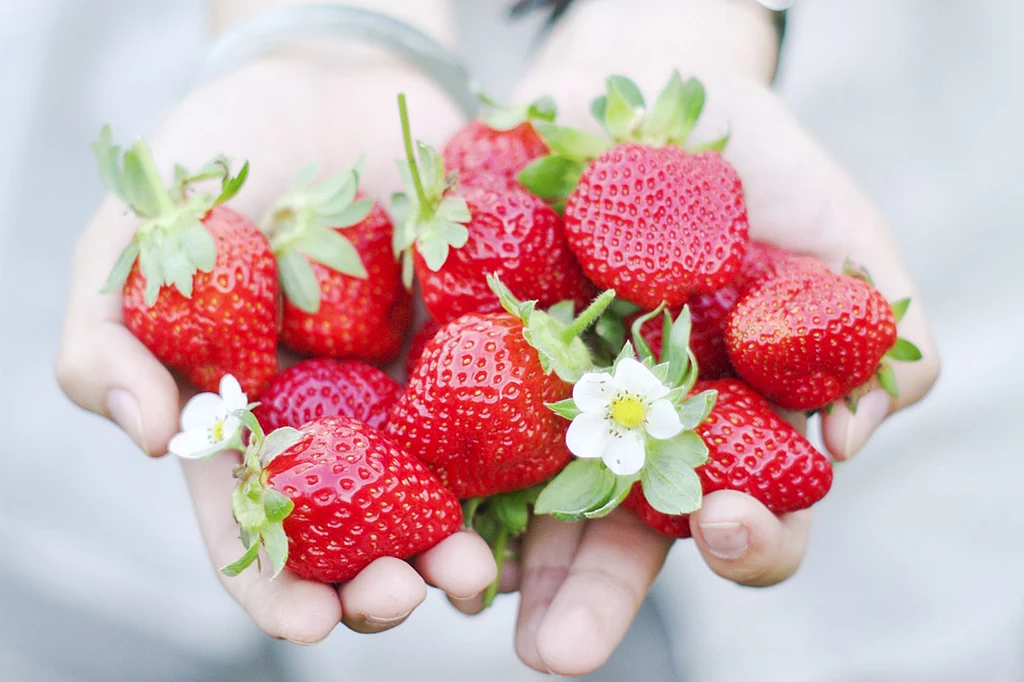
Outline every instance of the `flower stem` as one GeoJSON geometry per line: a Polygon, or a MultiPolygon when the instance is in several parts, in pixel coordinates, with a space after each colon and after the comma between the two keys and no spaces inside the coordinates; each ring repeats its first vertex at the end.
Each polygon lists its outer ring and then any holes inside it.
{"type": "Polygon", "coordinates": [[[602,314],[615,299],[616,294],[614,290],[607,290],[598,297],[568,326],[561,332],[561,341],[567,344],[580,335],[591,325],[596,322],[597,318],[602,314]]]}
{"type": "Polygon", "coordinates": [[[493,554],[497,568],[497,575],[494,581],[485,590],[482,596],[482,603],[484,608],[490,607],[493,603],[498,591],[502,575],[504,561],[509,533],[507,529],[502,525],[499,530],[493,545],[493,554]]]}
{"type": "Polygon", "coordinates": [[[407,160],[419,203],[421,215],[427,209],[428,203],[425,191],[422,184],[413,148],[410,125],[405,95],[404,93],[398,93],[398,99],[405,151],[407,160]]]}

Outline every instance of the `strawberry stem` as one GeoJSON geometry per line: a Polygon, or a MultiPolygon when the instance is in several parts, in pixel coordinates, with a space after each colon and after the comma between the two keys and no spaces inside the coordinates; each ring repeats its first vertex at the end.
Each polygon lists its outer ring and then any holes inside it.
{"type": "Polygon", "coordinates": [[[614,290],[607,290],[598,297],[569,325],[564,330],[561,334],[561,341],[567,344],[580,335],[599,318],[608,307],[615,299],[615,294],[614,290]]]}
{"type": "Polygon", "coordinates": [[[493,603],[497,595],[501,580],[509,532],[502,524],[492,546],[495,561],[497,568],[497,575],[495,579],[484,591],[482,597],[482,604],[484,608],[490,607],[493,603]]]}
{"type": "Polygon", "coordinates": [[[428,202],[419,172],[413,148],[410,125],[405,95],[404,93],[398,93],[398,100],[403,137],[404,146],[407,160],[419,203],[421,217],[427,209],[428,202]]]}

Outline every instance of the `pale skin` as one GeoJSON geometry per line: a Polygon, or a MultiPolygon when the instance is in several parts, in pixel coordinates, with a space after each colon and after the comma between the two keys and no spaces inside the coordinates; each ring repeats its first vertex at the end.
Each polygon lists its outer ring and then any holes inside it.
{"type": "MultiPolygon", "coordinates": [[[[847,256],[866,266],[887,298],[915,298],[899,332],[922,349],[923,361],[895,366],[901,393],[896,401],[875,390],[864,397],[855,416],[840,403],[823,421],[824,442],[835,459],[846,459],[861,449],[885,417],[924,398],[938,375],[938,358],[920,300],[885,221],[768,89],[775,58],[774,34],[767,13],[746,0],[659,2],[655,0],[588,0],[571,11],[550,36],[516,91],[519,102],[549,92],[557,97],[561,123],[592,127],[585,110],[609,73],[628,74],[652,95],[673,69],[702,78],[709,93],[705,117],[695,136],[709,138],[729,128],[733,134],[725,154],[744,181],[754,237],[815,254],[835,267],[847,256]]],[[[341,170],[366,153],[363,189],[381,199],[399,186],[393,164],[401,149],[395,93],[408,93],[415,137],[438,145],[463,122],[457,110],[436,87],[415,70],[376,50],[360,49],[340,58],[336,50],[308,46],[262,59],[186,96],[150,138],[157,162],[167,171],[175,160],[193,166],[218,153],[252,162],[251,178],[232,206],[249,216],[260,217],[298,169],[311,159],[322,158],[327,172],[341,170]]],[[[522,593],[515,647],[522,662],[539,671],[580,675],[600,667],[621,641],[673,544],[623,511],[603,519],[574,525],[537,517],[521,545],[521,562],[507,566],[501,587],[522,593]]],[[[123,327],[118,296],[97,293],[136,224],[113,198],[106,199],[78,243],[57,375],[65,392],[80,406],[113,419],[149,454],[161,455],[176,429],[180,407],[190,393],[123,327]]],[[[272,582],[254,570],[221,582],[261,628],[271,636],[308,644],[325,638],[339,622],[358,632],[379,632],[400,624],[424,600],[428,583],[444,591],[458,608],[470,614],[480,610],[480,594],[495,577],[495,566],[482,539],[462,531],[411,562],[382,558],[340,588],[308,582],[286,573],[272,582]]],[[[777,517],[749,496],[725,491],[708,495],[691,519],[694,545],[715,574],[744,585],[768,587],[796,572],[807,546],[811,511],[777,517]]],[[[183,463],[203,536],[215,567],[231,562],[242,550],[229,506],[232,460],[183,463]]],[[[411,20],[444,41],[451,39],[449,2],[421,0],[417,2],[363,2],[411,20]]],[[[279,0],[213,2],[215,25],[222,28],[279,0]]]]}

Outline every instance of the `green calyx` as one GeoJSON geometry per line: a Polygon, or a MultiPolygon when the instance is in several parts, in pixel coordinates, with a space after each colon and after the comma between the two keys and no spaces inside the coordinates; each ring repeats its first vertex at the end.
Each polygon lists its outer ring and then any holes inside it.
{"type": "MultiPolygon", "coordinates": [[[[646,499],[657,511],[672,515],[688,514],[700,508],[703,488],[696,470],[707,461],[709,450],[695,430],[712,412],[718,392],[710,390],[689,396],[698,376],[698,367],[689,346],[691,322],[687,306],[675,321],[660,308],[637,319],[632,326],[632,343],[626,341],[611,367],[597,371],[610,375],[613,390],[619,364],[628,359],[639,362],[669,391],[665,398],[676,412],[681,428],[675,435],[664,439],[656,438],[646,431],[642,432],[645,456],[642,468],[633,475],[617,475],[599,457],[575,459],[546,486],[537,500],[534,511],[538,514],[550,514],[566,522],[604,517],[621,504],[634,484],[639,481],[646,499]],[[663,353],[659,363],[639,332],[643,324],[659,315],[664,316],[663,353]]],[[[572,398],[548,405],[553,412],[572,421],[583,413],[572,398]]]]}
{"type": "Polygon", "coordinates": [[[122,251],[101,291],[110,294],[122,289],[137,259],[145,281],[144,300],[148,307],[154,304],[163,286],[174,286],[186,299],[191,297],[195,272],[211,272],[216,264],[216,244],[201,220],[212,208],[233,198],[244,184],[249,168],[246,162],[237,175],[231,175],[230,162],[221,156],[192,173],[180,166],[175,166],[173,183],[168,187],[164,184],[147,145],[141,140],[124,152],[113,142],[111,129],[108,124],[102,128],[99,138],[92,145],[101,177],[106,187],[144,220],[129,245],[122,251]],[[209,180],[221,180],[219,195],[190,193],[193,184],[209,180]]]}
{"type": "Polygon", "coordinates": [[[393,237],[393,250],[396,257],[401,259],[403,282],[407,288],[411,288],[413,277],[413,250],[417,250],[431,271],[436,272],[445,264],[451,248],[461,248],[469,239],[466,225],[472,217],[464,198],[446,194],[448,185],[441,156],[434,148],[417,141],[414,148],[404,93],[398,95],[406,158],[398,164],[407,192],[392,196],[392,211],[395,221],[393,237]]]}
{"type": "Polygon", "coordinates": [[[495,274],[488,274],[487,279],[488,284],[506,310],[524,323],[524,338],[536,350],[543,370],[547,373],[555,372],[564,382],[575,383],[585,373],[594,367],[590,351],[580,337],[586,329],[595,323],[602,313],[615,299],[615,292],[611,290],[606,291],[596,298],[587,308],[573,319],[571,305],[559,304],[547,312],[537,310],[535,301],[520,302],[495,274]]]}
{"type": "Polygon", "coordinates": [[[498,592],[504,562],[517,559],[508,546],[509,541],[522,535],[527,530],[531,511],[543,486],[539,485],[526,489],[480,498],[473,498],[463,502],[463,511],[464,525],[475,530],[491,547],[497,567],[497,578],[483,593],[483,608],[491,606],[498,592]]]}
{"type": "Polygon", "coordinates": [[[240,530],[240,537],[246,550],[242,557],[220,570],[228,576],[237,576],[255,561],[260,569],[259,549],[262,545],[273,568],[272,579],[277,577],[285,566],[288,555],[288,543],[283,527],[283,521],[295,507],[292,501],[266,485],[265,468],[277,456],[301,440],[301,432],[288,426],[278,429],[265,436],[255,416],[249,410],[241,410],[235,413],[251,434],[242,464],[234,472],[239,481],[232,495],[232,511],[240,530]]]}
{"type": "Polygon", "coordinates": [[[292,186],[264,218],[260,228],[268,235],[278,263],[283,292],[295,306],[308,313],[318,313],[320,302],[320,287],[309,261],[314,261],[340,273],[364,280],[368,275],[356,248],[339,230],[354,226],[366,219],[373,207],[373,199],[357,199],[361,162],[314,187],[313,180],[318,171],[318,164],[310,164],[299,173],[292,186]]]}
{"type": "Polygon", "coordinates": [[[481,92],[476,95],[483,107],[483,111],[480,117],[492,130],[505,131],[513,129],[526,122],[536,123],[541,121],[553,122],[557,114],[557,107],[555,101],[550,96],[543,96],[526,105],[518,106],[509,106],[501,104],[481,92]]]}

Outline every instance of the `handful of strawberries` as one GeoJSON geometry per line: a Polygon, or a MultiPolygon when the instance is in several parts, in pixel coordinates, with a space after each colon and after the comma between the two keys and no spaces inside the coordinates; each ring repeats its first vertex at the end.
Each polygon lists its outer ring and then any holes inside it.
{"type": "Polygon", "coordinates": [[[571,520],[603,517],[622,505],[663,535],[689,537],[689,517],[707,493],[727,488],[749,494],[779,515],[814,505],[832,487],[832,463],[772,408],[815,412],[843,399],[851,406],[874,383],[897,396],[891,362],[920,359],[918,348],[896,334],[909,299],[889,303],[853,263],[838,274],[811,257],[750,240],[742,179],[721,154],[727,140],[689,144],[706,96],[700,82],[674,74],[651,107],[629,79],[613,75],[591,110],[608,134],[600,136],[557,125],[554,104],[547,97],[519,109],[498,109],[458,131],[441,152],[412,138],[404,97],[398,96],[406,148],[401,167],[406,193],[394,196],[389,212],[359,190],[360,166],[315,185],[316,167],[307,168],[258,225],[227,205],[246,180],[248,164],[236,176],[222,157],[193,172],[176,166],[172,186],[164,185],[143,142],[122,153],[106,128],[94,146],[104,183],[144,221],[118,261],[104,290],[123,292],[124,323],[162,361],[204,392],[188,402],[171,453],[204,458],[230,449],[244,452],[231,505],[240,529],[243,556],[223,571],[237,575],[266,551],[276,576],[284,567],[305,578],[330,583],[347,582],[376,558],[416,556],[465,525],[490,542],[500,569],[511,538],[524,532],[533,513],[571,520]],[[380,369],[398,358],[412,330],[414,280],[429,317],[411,337],[404,386],[380,369]],[[277,351],[280,345],[308,358],[280,372],[277,351]],[[219,192],[204,195],[195,185],[220,180],[219,192]]]}

